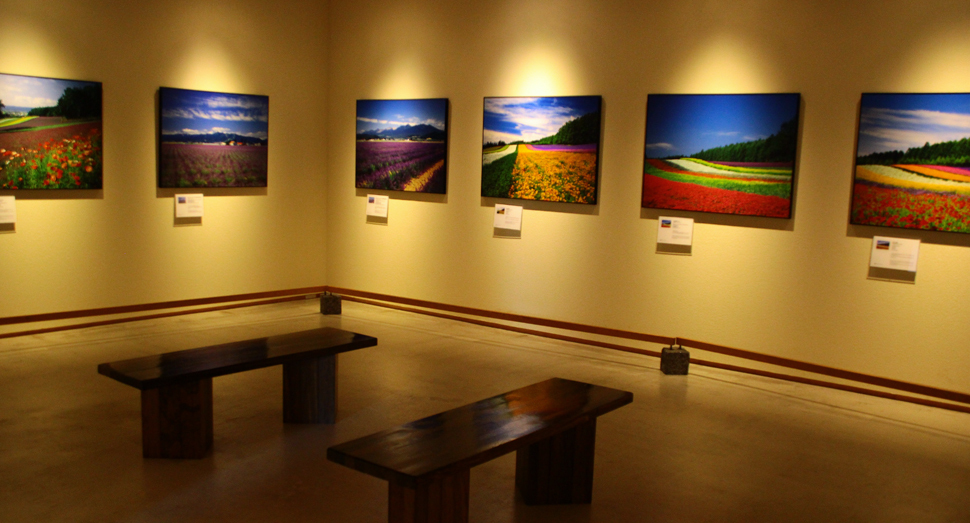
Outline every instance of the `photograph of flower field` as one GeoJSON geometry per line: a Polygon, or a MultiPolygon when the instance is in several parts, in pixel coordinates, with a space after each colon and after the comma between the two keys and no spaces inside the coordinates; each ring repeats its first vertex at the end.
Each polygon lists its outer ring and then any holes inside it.
{"type": "Polygon", "coordinates": [[[357,100],[355,188],[378,189],[444,194],[446,190],[447,174],[446,164],[447,150],[447,135],[446,128],[448,105],[448,99],[416,99],[412,100],[357,100]]]}
{"type": "Polygon", "coordinates": [[[266,187],[268,178],[268,97],[264,96],[207,92],[163,87],[159,89],[160,131],[158,187],[163,188],[249,187],[266,187]]]}
{"type": "Polygon", "coordinates": [[[572,97],[510,98],[485,98],[484,105],[482,196],[558,202],[594,204],[596,200],[601,114],[601,99],[598,95],[572,97]]]}
{"type": "Polygon", "coordinates": [[[0,190],[45,189],[102,189],[102,89],[100,83],[0,74],[0,190]]]}
{"type": "Polygon", "coordinates": [[[794,169],[797,147],[800,94],[710,95],[649,95],[648,102],[642,197],[642,207],[781,218],[790,218],[794,169]]]}
{"type": "Polygon", "coordinates": [[[862,96],[857,157],[854,177],[851,219],[852,224],[970,233],[970,94],[867,94],[862,96]]]}

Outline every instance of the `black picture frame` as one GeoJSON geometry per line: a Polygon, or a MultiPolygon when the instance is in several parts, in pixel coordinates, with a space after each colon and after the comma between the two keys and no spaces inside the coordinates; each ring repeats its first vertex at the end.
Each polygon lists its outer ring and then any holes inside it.
{"type": "Polygon", "coordinates": [[[413,99],[359,99],[356,104],[355,188],[438,194],[446,194],[448,169],[448,134],[449,100],[445,98],[417,98],[413,99]]]}
{"type": "Polygon", "coordinates": [[[652,94],[648,96],[642,177],[641,207],[650,208],[789,219],[792,212],[798,152],[801,97],[799,93],[765,93],[761,94],[652,94]]]}
{"type": "Polygon", "coordinates": [[[184,189],[268,187],[269,111],[269,97],[264,95],[243,94],[160,87],[158,93],[158,187],[184,189]]]}
{"type": "Polygon", "coordinates": [[[0,191],[39,190],[78,190],[103,188],[103,91],[101,82],[0,73],[0,191]]]}
{"type": "Polygon", "coordinates": [[[970,93],[883,93],[862,93],[860,103],[858,137],[853,165],[852,195],[849,220],[854,225],[961,233],[970,233],[970,93]]]}
{"type": "Polygon", "coordinates": [[[504,97],[486,97],[483,102],[483,139],[481,196],[485,197],[596,205],[598,196],[602,117],[602,97],[597,95],[584,96],[504,97]]]}

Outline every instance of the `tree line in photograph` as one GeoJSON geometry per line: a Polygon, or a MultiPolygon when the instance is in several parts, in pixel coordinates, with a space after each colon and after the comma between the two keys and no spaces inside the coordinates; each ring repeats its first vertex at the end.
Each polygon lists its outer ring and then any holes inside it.
{"type": "Polygon", "coordinates": [[[797,117],[783,123],[778,132],[766,138],[726,145],[704,150],[689,156],[691,157],[713,162],[746,162],[751,163],[792,162],[794,158],[798,131],[798,118],[797,117]]]}
{"type": "Polygon", "coordinates": [[[949,166],[957,167],[970,166],[970,138],[966,137],[958,140],[936,143],[932,144],[928,142],[923,146],[910,148],[905,151],[897,150],[873,153],[868,155],[858,157],[857,164],[880,165],[909,164],[919,164],[949,166]]]}
{"type": "MultiPolygon", "coordinates": [[[[55,106],[32,108],[26,116],[51,117],[62,117],[68,119],[101,118],[101,86],[93,85],[81,87],[72,87],[66,88],[55,106]]],[[[0,99],[0,115],[4,114],[5,105],[0,99]]]]}

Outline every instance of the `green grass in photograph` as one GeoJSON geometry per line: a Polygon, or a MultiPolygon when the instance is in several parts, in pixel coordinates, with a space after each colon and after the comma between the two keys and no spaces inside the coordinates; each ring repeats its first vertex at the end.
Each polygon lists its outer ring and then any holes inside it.
{"type": "Polygon", "coordinates": [[[482,196],[489,197],[493,197],[508,198],[512,184],[512,175],[518,154],[518,151],[496,160],[489,164],[483,166],[482,179],[482,196]]]}

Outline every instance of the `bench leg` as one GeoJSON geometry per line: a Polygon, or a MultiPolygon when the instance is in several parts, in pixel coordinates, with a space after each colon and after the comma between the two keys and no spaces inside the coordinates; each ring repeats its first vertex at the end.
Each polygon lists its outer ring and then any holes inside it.
{"type": "Polygon", "coordinates": [[[146,458],[203,458],[212,446],[213,440],[212,378],[206,378],[198,381],[145,390],[141,392],[142,416],[143,455],[146,458]]]}
{"type": "Polygon", "coordinates": [[[389,483],[388,523],[467,523],[469,510],[469,484],[470,468],[453,474],[441,477],[426,485],[413,489],[389,483]]]}
{"type": "Polygon", "coordinates": [[[285,423],[322,423],[333,424],[336,420],[337,386],[337,355],[288,363],[283,363],[283,414],[285,423]]]}
{"type": "Polygon", "coordinates": [[[516,485],[526,504],[531,505],[566,504],[589,504],[592,499],[592,491],[596,422],[595,417],[593,420],[545,439],[517,451],[516,462],[516,485]]]}

